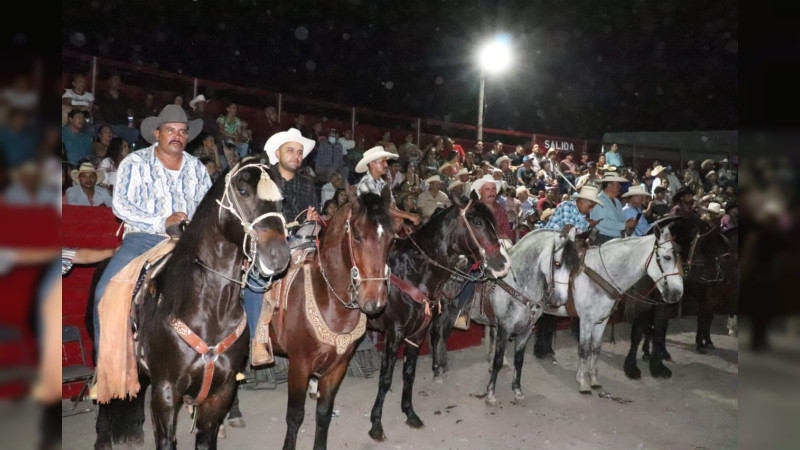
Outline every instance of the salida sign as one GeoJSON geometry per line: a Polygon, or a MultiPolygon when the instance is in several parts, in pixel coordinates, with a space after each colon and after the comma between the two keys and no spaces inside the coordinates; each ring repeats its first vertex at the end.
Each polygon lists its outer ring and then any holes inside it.
{"type": "Polygon", "coordinates": [[[545,136],[534,136],[534,143],[539,145],[541,153],[546,153],[548,150],[553,149],[560,152],[576,152],[580,153],[583,151],[584,147],[583,141],[575,140],[571,140],[566,138],[545,136]]]}

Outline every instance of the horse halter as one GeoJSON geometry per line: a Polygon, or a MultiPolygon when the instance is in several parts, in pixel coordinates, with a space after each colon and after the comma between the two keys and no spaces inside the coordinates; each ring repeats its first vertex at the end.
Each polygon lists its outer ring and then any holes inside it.
{"type": "Polygon", "coordinates": [[[358,298],[358,290],[363,282],[374,281],[378,281],[385,282],[390,279],[390,270],[387,263],[385,266],[385,276],[377,278],[363,278],[354,257],[352,230],[350,219],[352,214],[352,210],[348,210],[347,218],[344,225],[348,238],[348,248],[350,255],[351,267],[349,272],[350,276],[348,290],[349,302],[345,302],[336,292],[326,276],[324,268],[322,267],[321,254],[319,247],[319,240],[317,240],[317,254],[320,259],[320,271],[326,283],[328,288],[344,307],[350,309],[359,309],[358,298]]]}
{"type": "Polygon", "coordinates": [[[248,263],[241,282],[237,281],[243,286],[247,283],[248,274],[254,267],[258,237],[254,227],[258,223],[271,217],[279,218],[286,236],[285,219],[281,213],[271,212],[263,214],[248,222],[245,218],[245,214],[233,190],[232,181],[237,174],[248,168],[258,168],[261,174],[257,189],[257,194],[260,199],[268,201],[280,201],[282,197],[275,184],[267,172],[268,166],[260,163],[248,163],[244,164],[240,162],[229,171],[225,178],[225,185],[222,200],[215,201],[220,206],[218,220],[221,218],[222,210],[226,210],[239,220],[244,230],[244,236],[242,244],[242,248],[248,263]]]}
{"type": "Polygon", "coordinates": [[[679,255],[673,250],[676,260],[676,264],[678,268],[677,272],[666,274],[661,263],[661,258],[658,251],[663,245],[675,241],[674,238],[661,243],[658,239],[655,239],[653,248],[650,253],[645,263],[644,268],[646,272],[652,260],[654,255],[656,256],[655,260],[659,270],[663,274],[659,278],[655,279],[651,288],[650,288],[645,296],[648,297],[657,287],[658,282],[671,276],[678,276],[683,277],[684,275],[682,265],[679,259],[679,255]]]}
{"type": "Polygon", "coordinates": [[[480,258],[475,257],[474,252],[473,255],[475,262],[470,271],[480,268],[480,273],[478,279],[482,278],[488,265],[486,257],[487,251],[491,252],[499,248],[501,244],[498,237],[498,242],[493,245],[487,245],[485,248],[480,242],[466,217],[467,212],[472,205],[473,200],[470,199],[465,208],[461,209],[459,213],[459,217],[462,221],[472,241],[478,249],[480,258]]]}

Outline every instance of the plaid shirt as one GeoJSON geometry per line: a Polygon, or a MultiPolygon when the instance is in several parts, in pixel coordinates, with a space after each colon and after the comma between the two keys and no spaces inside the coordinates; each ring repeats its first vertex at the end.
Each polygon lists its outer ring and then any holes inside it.
{"type": "Polygon", "coordinates": [[[579,211],[575,201],[564,201],[558,205],[554,212],[543,228],[551,229],[560,231],[567,225],[572,225],[576,228],[576,232],[579,233],[585,232],[589,228],[589,224],[584,215],[579,211]]]}
{"type": "Polygon", "coordinates": [[[295,173],[295,176],[290,180],[286,180],[281,176],[276,164],[272,169],[273,179],[277,180],[278,184],[281,189],[284,198],[282,204],[282,213],[287,223],[294,221],[297,216],[303,211],[310,207],[316,207],[317,203],[313,179],[301,173],[295,173]]]}
{"type": "Polygon", "coordinates": [[[506,182],[507,186],[514,187],[518,184],[517,181],[514,171],[510,169],[506,170],[503,170],[502,175],[502,180],[506,182]]]}

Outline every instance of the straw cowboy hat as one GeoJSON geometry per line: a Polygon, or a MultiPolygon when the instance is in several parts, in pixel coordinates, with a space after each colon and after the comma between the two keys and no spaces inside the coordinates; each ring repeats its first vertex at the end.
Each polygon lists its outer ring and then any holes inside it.
{"type": "Polygon", "coordinates": [[[557,152],[556,151],[553,147],[546,152],[546,153],[545,157],[548,158],[553,154],[557,152]]]}
{"type": "Polygon", "coordinates": [[[425,180],[426,185],[430,185],[430,184],[435,182],[438,183],[442,183],[442,179],[438,176],[440,175],[434,175],[432,176],[431,176],[426,179],[425,180]]]}
{"type": "Polygon", "coordinates": [[[367,171],[367,167],[369,163],[377,160],[383,158],[391,159],[395,159],[399,157],[397,154],[385,151],[384,147],[380,146],[376,146],[371,148],[365,152],[362,158],[357,164],[355,168],[357,173],[363,173],[367,171]]]}
{"type": "Polygon", "coordinates": [[[502,162],[510,161],[510,159],[509,157],[504,155],[496,159],[495,164],[496,167],[499,167],[502,162]]]}
{"type": "Polygon", "coordinates": [[[193,99],[189,102],[189,106],[194,110],[196,109],[197,103],[201,102],[208,103],[209,101],[203,94],[199,94],[201,95],[198,95],[193,99]]]}
{"type": "Polygon", "coordinates": [[[573,196],[576,200],[578,199],[582,199],[594,202],[596,205],[601,203],[598,197],[599,191],[597,187],[589,185],[584,185],[578,193],[573,196]]]}
{"type": "Polygon", "coordinates": [[[616,182],[625,183],[629,182],[629,180],[625,178],[620,176],[614,172],[605,172],[599,182],[603,183],[604,182],[616,182]]]}
{"type": "Polygon", "coordinates": [[[710,213],[714,215],[722,215],[726,212],[723,209],[721,204],[716,202],[711,202],[707,207],[703,208],[703,210],[710,213]]]}
{"type": "Polygon", "coordinates": [[[457,180],[455,181],[450,183],[448,187],[447,188],[448,191],[452,191],[454,188],[465,185],[465,183],[460,181],[461,180],[457,180]]]}
{"type": "Polygon", "coordinates": [[[93,164],[86,162],[82,163],[79,169],[73,169],[70,174],[71,178],[76,184],[80,184],[79,176],[83,173],[94,173],[97,177],[96,184],[101,184],[105,177],[104,171],[101,171],[94,168],[93,164]]]}
{"type": "Polygon", "coordinates": [[[456,176],[468,175],[470,174],[468,169],[466,168],[461,168],[456,174],[456,176]]]}
{"type": "Polygon", "coordinates": [[[665,170],[665,167],[661,165],[657,165],[651,172],[651,176],[655,177],[665,170]]]}
{"type": "Polygon", "coordinates": [[[556,210],[553,208],[547,208],[539,215],[540,219],[542,222],[546,222],[553,214],[556,210]]]}
{"type": "Polygon", "coordinates": [[[471,191],[474,191],[480,197],[480,190],[482,186],[488,183],[494,183],[498,194],[501,192],[502,184],[500,180],[495,180],[492,175],[484,175],[484,176],[474,181],[471,186],[471,191]]]}
{"type": "Polygon", "coordinates": [[[632,197],[637,195],[646,196],[651,196],[645,189],[644,185],[635,185],[630,187],[626,193],[622,195],[622,198],[632,197]]]}
{"type": "Polygon", "coordinates": [[[316,143],[314,140],[303,137],[300,131],[295,128],[290,128],[289,130],[282,132],[276,133],[268,139],[264,147],[264,150],[267,154],[270,164],[275,166],[278,162],[277,150],[283,145],[288,142],[297,142],[303,146],[303,159],[309,155],[313,149],[316,143]]]}
{"type": "Polygon", "coordinates": [[[439,173],[444,174],[445,169],[447,169],[455,166],[455,164],[450,163],[446,163],[442,165],[438,170],[439,173]]]}
{"type": "Polygon", "coordinates": [[[181,106],[173,104],[169,104],[162,109],[158,116],[151,116],[144,119],[141,124],[140,128],[142,136],[145,140],[152,144],[156,142],[154,131],[163,124],[170,123],[183,123],[188,125],[188,135],[187,142],[191,141],[202,131],[203,123],[203,119],[197,119],[189,121],[184,110],[181,106]]]}

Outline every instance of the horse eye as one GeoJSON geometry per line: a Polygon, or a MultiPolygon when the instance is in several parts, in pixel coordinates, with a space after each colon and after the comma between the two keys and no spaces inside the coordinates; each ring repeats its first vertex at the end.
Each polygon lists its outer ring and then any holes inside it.
{"type": "Polygon", "coordinates": [[[361,236],[359,234],[355,233],[353,235],[353,239],[358,242],[361,242],[361,236]]]}
{"type": "Polygon", "coordinates": [[[670,261],[672,260],[672,256],[666,256],[664,257],[665,261],[670,261]]]}
{"type": "Polygon", "coordinates": [[[241,188],[243,189],[238,189],[238,193],[242,196],[246,197],[249,196],[249,192],[245,189],[241,188]]]}
{"type": "Polygon", "coordinates": [[[475,222],[474,222],[476,226],[483,226],[483,222],[482,219],[475,219],[475,222]]]}

